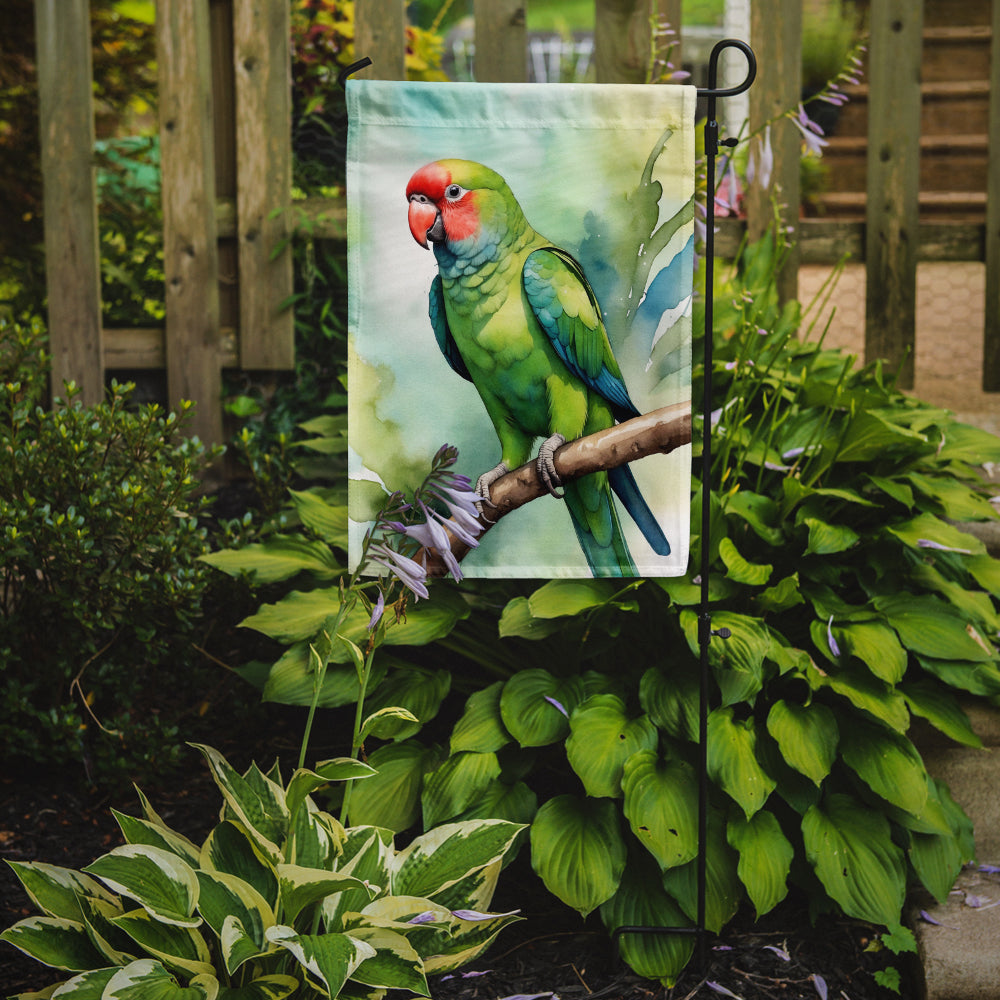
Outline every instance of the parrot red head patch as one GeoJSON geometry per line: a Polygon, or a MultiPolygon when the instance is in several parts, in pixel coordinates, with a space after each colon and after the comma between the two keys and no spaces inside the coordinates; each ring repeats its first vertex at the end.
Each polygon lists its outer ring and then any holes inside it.
{"type": "Polygon", "coordinates": [[[409,204],[408,221],[411,233],[416,241],[426,248],[430,242],[441,242],[445,239],[456,241],[466,239],[477,231],[479,223],[474,194],[453,180],[451,171],[441,162],[434,162],[424,166],[413,174],[407,186],[406,193],[409,204]]]}

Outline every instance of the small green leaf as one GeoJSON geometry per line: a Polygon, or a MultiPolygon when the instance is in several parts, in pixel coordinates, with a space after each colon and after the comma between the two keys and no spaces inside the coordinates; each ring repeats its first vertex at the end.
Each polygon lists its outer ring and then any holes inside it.
{"type": "Polygon", "coordinates": [[[727,838],[730,846],[739,852],[737,872],[755,908],[758,919],[777,905],[788,893],[787,881],[795,851],[784,834],[774,814],[762,809],[749,820],[738,816],[730,821],[727,827],[727,838]]]}
{"type": "Polygon", "coordinates": [[[783,757],[789,765],[808,777],[818,786],[829,773],[835,760],[839,736],[836,720],[831,710],[817,701],[805,706],[779,699],[773,705],[767,717],[767,730],[779,745],[783,757]]]}
{"type": "Polygon", "coordinates": [[[719,543],[719,555],[727,569],[727,576],[735,582],[751,586],[762,586],[767,583],[773,571],[773,564],[755,564],[748,561],[742,556],[730,538],[724,536],[719,543]]]}
{"type": "Polygon", "coordinates": [[[237,549],[228,549],[201,555],[201,560],[232,576],[248,575],[257,584],[269,584],[289,579],[300,573],[308,573],[320,580],[328,580],[340,575],[344,570],[325,543],[294,536],[272,535],[266,542],[249,544],[237,549]]]}
{"type": "Polygon", "coordinates": [[[502,721],[500,707],[500,697],[503,686],[503,681],[498,681],[474,693],[468,699],[462,716],[455,725],[451,736],[450,747],[452,754],[461,751],[494,752],[509,743],[511,738],[502,721]]]}
{"type": "Polygon", "coordinates": [[[816,518],[807,517],[802,520],[808,526],[808,542],[805,555],[830,555],[842,552],[856,544],[860,537],[851,527],[844,525],[836,525],[825,522],[816,518]]]}
{"type": "Polygon", "coordinates": [[[365,718],[359,733],[359,738],[364,741],[370,735],[380,739],[390,739],[399,728],[398,723],[415,724],[419,726],[420,720],[408,709],[396,706],[379,709],[365,718]]]}
{"type": "Polygon", "coordinates": [[[616,805],[607,799],[582,799],[569,795],[560,795],[546,801],[539,810],[531,828],[531,864],[551,893],[585,916],[608,899],[617,891],[626,864],[626,849],[620,831],[616,805]]]}
{"type": "Polygon", "coordinates": [[[658,667],[651,667],[641,677],[639,691],[639,703],[655,724],[669,735],[679,740],[697,741],[699,728],[699,679],[697,673],[689,663],[682,661],[672,665],[669,673],[658,667]]]}
{"type": "Polygon", "coordinates": [[[300,491],[290,489],[289,493],[296,511],[303,524],[311,530],[325,542],[346,550],[348,546],[347,528],[348,518],[346,505],[336,505],[329,503],[318,493],[312,490],[300,491]]]}
{"type": "Polygon", "coordinates": [[[763,770],[756,758],[756,733],[753,717],[740,721],[734,720],[732,706],[713,710],[708,718],[708,772],[711,779],[741,806],[747,818],[758,812],[777,783],[763,770]]]}
{"type": "Polygon", "coordinates": [[[534,618],[546,619],[574,615],[605,604],[621,589],[612,581],[596,579],[556,579],[548,582],[533,593],[528,599],[529,610],[534,618]]]}

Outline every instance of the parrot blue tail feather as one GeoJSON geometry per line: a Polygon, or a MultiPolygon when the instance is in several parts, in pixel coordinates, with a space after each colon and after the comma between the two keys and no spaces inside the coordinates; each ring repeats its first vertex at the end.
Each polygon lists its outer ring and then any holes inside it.
{"type": "Polygon", "coordinates": [[[670,555],[671,547],[660,526],[641,493],[629,465],[625,464],[609,471],[608,475],[611,487],[619,498],[629,515],[640,529],[646,540],[656,554],[665,557],[670,555]]]}

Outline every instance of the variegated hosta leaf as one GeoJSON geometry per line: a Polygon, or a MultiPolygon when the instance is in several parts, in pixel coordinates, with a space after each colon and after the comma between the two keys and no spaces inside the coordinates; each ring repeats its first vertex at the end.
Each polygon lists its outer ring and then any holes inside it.
{"type": "Polygon", "coordinates": [[[297,769],[289,782],[285,795],[285,800],[288,812],[294,815],[306,798],[318,789],[331,782],[372,777],[377,773],[376,769],[354,758],[336,758],[319,763],[313,770],[303,768],[297,769]]]}
{"type": "Polygon", "coordinates": [[[767,798],[776,786],[775,781],[761,768],[756,755],[756,734],[752,717],[740,722],[734,719],[732,706],[713,710],[708,719],[707,767],[710,778],[737,802],[748,818],[762,807],[767,798]]]}
{"type": "Polygon", "coordinates": [[[585,916],[614,894],[618,887],[626,863],[626,848],[620,832],[617,808],[610,800],[561,795],[550,799],[541,806],[532,825],[530,834],[532,866],[552,893],[585,916]]]}
{"type": "Polygon", "coordinates": [[[198,880],[192,867],[172,852],[143,844],[126,844],[113,850],[86,867],[85,871],[98,877],[112,890],[138,902],[151,916],[164,923],[187,927],[196,927],[201,921],[195,913],[199,891],[198,880]]]}
{"type": "Polygon", "coordinates": [[[113,920],[124,912],[120,902],[110,903],[103,899],[88,896],[80,898],[84,921],[93,944],[105,956],[105,964],[123,966],[140,957],[140,950],[136,946],[134,941],[114,924],[113,920]]]}
{"type": "Polygon", "coordinates": [[[83,916],[79,900],[82,895],[103,899],[114,904],[116,898],[103,887],[96,879],[75,870],[38,862],[8,861],[9,865],[32,901],[45,915],[79,921],[83,916]]]}
{"type": "Polygon", "coordinates": [[[368,986],[389,989],[403,989],[425,997],[430,995],[421,957],[403,935],[389,929],[362,925],[350,931],[351,938],[368,943],[376,951],[373,956],[363,961],[351,975],[350,979],[368,986]]]}
{"type": "Polygon", "coordinates": [[[303,806],[294,813],[289,839],[285,846],[286,861],[306,867],[330,870],[335,867],[345,836],[344,828],[334,817],[317,809],[311,799],[307,799],[303,806]]]}
{"type": "Polygon", "coordinates": [[[783,833],[775,816],[769,811],[761,810],[750,819],[738,816],[730,821],[727,828],[727,838],[730,845],[740,853],[737,872],[759,917],[768,912],[788,894],[787,879],[794,854],[794,849],[783,833]]]}
{"type": "MultiPolygon", "coordinates": [[[[663,889],[654,862],[637,856],[630,859],[616,893],[600,907],[600,914],[607,931],[613,932],[620,927],[648,926],[657,927],[687,927],[693,925],[675,901],[663,889]]],[[[619,952],[632,970],[642,976],[657,980],[671,987],[690,959],[694,945],[694,936],[690,934],[626,934],[619,936],[619,952]]]]}
{"type": "Polygon", "coordinates": [[[213,975],[200,975],[191,980],[187,987],[180,986],[175,977],[157,961],[143,958],[116,972],[105,988],[101,1000],[216,1000],[219,993],[219,984],[213,975]]]}
{"type": "Polygon", "coordinates": [[[324,899],[322,905],[324,925],[327,930],[343,930],[342,919],[344,913],[361,911],[371,900],[371,892],[385,892],[389,886],[392,851],[391,832],[372,827],[353,827],[348,830],[337,868],[341,874],[350,875],[360,880],[366,887],[345,890],[324,899]]]}
{"type": "Polygon", "coordinates": [[[435,901],[452,910],[466,908],[484,911],[489,909],[497,886],[500,873],[506,859],[503,857],[484,867],[480,868],[440,891],[434,894],[435,901]]]}
{"type": "Polygon", "coordinates": [[[45,965],[69,971],[80,971],[105,966],[105,960],[95,949],[82,923],[64,918],[41,916],[33,916],[20,921],[0,933],[0,940],[7,942],[45,965]]]}
{"type": "Polygon", "coordinates": [[[483,820],[445,824],[417,837],[393,859],[393,870],[391,876],[391,891],[395,894],[422,896],[432,898],[467,876],[499,861],[510,848],[522,826],[501,820],[483,820]]]}
{"type": "Polygon", "coordinates": [[[639,750],[654,750],[658,741],[658,731],[648,715],[631,720],[626,714],[624,702],[613,694],[592,695],[572,712],[570,723],[571,734],[566,742],[566,754],[571,767],[581,780],[588,796],[618,798],[622,795],[621,787],[623,767],[627,759],[639,750]]]}
{"type": "Polygon", "coordinates": [[[129,816],[113,809],[111,810],[127,842],[131,844],[143,844],[160,848],[176,855],[193,867],[197,866],[199,857],[199,848],[184,836],[162,825],[150,821],[129,816]]]}
{"type": "Polygon", "coordinates": [[[266,950],[265,929],[275,923],[275,916],[270,905],[251,885],[234,876],[218,872],[199,871],[197,875],[200,886],[198,910],[221,941],[227,920],[238,920],[240,934],[236,934],[234,928],[229,931],[230,941],[239,940],[239,960],[230,965],[230,958],[235,956],[232,948],[224,949],[226,953],[227,970],[231,975],[248,956],[241,938],[249,938],[254,950],[253,955],[266,950]]]}
{"type": "Polygon", "coordinates": [[[455,725],[451,736],[450,749],[452,754],[462,751],[495,752],[510,742],[511,736],[503,725],[500,708],[500,696],[504,685],[502,681],[498,681],[473,694],[468,699],[462,716],[455,725]]]}
{"type": "Polygon", "coordinates": [[[294,977],[281,974],[273,974],[259,977],[244,985],[237,987],[222,987],[217,1000],[284,1000],[292,995],[300,986],[300,981],[294,977]]]}
{"type": "Polygon", "coordinates": [[[662,870],[686,863],[696,856],[698,848],[697,782],[690,765],[678,760],[661,761],[653,750],[646,750],[635,754],[626,761],[623,774],[624,813],[636,837],[657,861],[662,870]]]}
{"type": "Polygon", "coordinates": [[[433,827],[444,821],[453,819],[476,801],[499,776],[501,769],[495,753],[461,752],[450,756],[434,771],[425,776],[421,799],[424,827],[433,827]]]}
{"type": "Polygon", "coordinates": [[[884,925],[892,925],[899,922],[905,891],[905,866],[901,849],[893,843],[889,824],[882,813],[867,807],[846,794],[829,795],[822,803],[810,808],[803,819],[802,828],[806,855],[827,892],[841,907],[848,916],[884,925]]]}
{"type": "MultiPolygon", "coordinates": [[[[737,874],[737,857],[726,841],[725,823],[722,814],[712,810],[709,814],[707,828],[705,926],[714,933],[719,933],[724,925],[732,918],[744,896],[744,890],[737,874]]],[[[687,864],[670,869],[662,874],[663,887],[677,902],[692,921],[697,920],[698,898],[697,858],[687,864]]]]}
{"type": "Polygon", "coordinates": [[[450,934],[443,938],[433,952],[424,958],[424,969],[427,974],[438,974],[455,970],[474,960],[485,951],[504,927],[522,918],[515,912],[500,914],[480,914],[474,919],[464,919],[462,915],[469,911],[453,910],[454,921],[450,934]]]}
{"type": "Polygon", "coordinates": [[[38,998],[50,996],[56,1000],[101,1000],[106,986],[118,971],[120,967],[114,966],[85,972],[73,977],[60,985],[50,993],[51,987],[43,993],[28,994],[20,994],[21,999],[29,996],[38,998]]]}
{"type": "Polygon", "coordinates": [[[231,821],[224,821],[215,827],[201,848],[200,868],[205,871],[217,871],[232,875],[253,886],[273,908],[277,905],[278,891],[277,874],[272,864],[265,856],[242,824],[231,821]]]}
{"type": "Polygon", "coordinates": [[[360,889],[369,893],[369,899],[374,895],[374,891],[369,889],[361,879],[335,871],[326,871],[294,865],[279,864],[277,869],[280,887],[282,910],[286,919],[293,921],[305,907],[346,889],[360,889]]]}
{"type": "Polygon", "coordinates": [[[818,786],[830,772],[835,758],[839,737],[839,731],[833,712],[826,706],[818,702],[803,705],[778,699],[772,706],[767,719],[767,730],[778,743],[783,758],[792,767],[809,778],[818,786]]]}
{"type": "Polygon", "coordinates": [[[162,923],[151,917],[145,910],[138,909],[113,918],[112,922],[123,931],[148,953],[159,959],[168,967],[178,969],[189,975],[209,974],[213,972],[211,957],[206,942],[199,932],[191,928],[162,923]]]}
{"type": "Polygon", "coordinates": [[[500,699],[501,718],[506,729],[523,747],[548,745],[564,738],[569,730],[569,716],[585,695],[582,680],[578,677],[559,679],[545,669],[529,669],[518,672],[505,683],[500,699]]]}
{"type": "Polygon", "coordinates": [[[286,835],[289,817],[283,789],[253,767],[244,777],[234,770],[219,752],[205,745],[193,744],[206,757],[216,783],[228,807],[239,821],[245,826],[268,859],[276,864],[280,857],[280,845],[286,835]]]}
{"type": "Polygon", "coordinates": [[[331,997],[337,996],[347,980],[364,961],[375,956],[375,949],[365,942],[342,933],[331,933],[319,935],[299,935],[290,926],[276,925],[266,932],[269,941],[289,951],[296,959],[311,979],[326,989],[331,997]]]}

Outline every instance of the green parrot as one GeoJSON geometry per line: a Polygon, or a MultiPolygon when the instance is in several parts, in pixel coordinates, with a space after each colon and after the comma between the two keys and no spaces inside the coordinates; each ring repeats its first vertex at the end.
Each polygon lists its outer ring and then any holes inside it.
{"type": "Polygon", "coordinates": [[[425,248],[432,244],[439,271],[430,288],[429,314],[437,342],[452,370],[475,385],[500,440],[501,462],[478,479],[477,491],[488,500],[490,486],[496,479],[530,460],[535,440],[542,438],[537,457],[538,473],[553,496],[564,496],[579,542],[594,576],[637,576],[612,496],[613,489],[656,553],[668,556],[670,545],[641,494],[628,464],[562,484],[554,468],[553,453],[562,444],[607,428],[637,414],[608,341],[598,301],[577,260],[531,228],[504,178],[484,165],[467,160],[442,159],[416,170],[406,188],[411,235],[425,248]]]}

